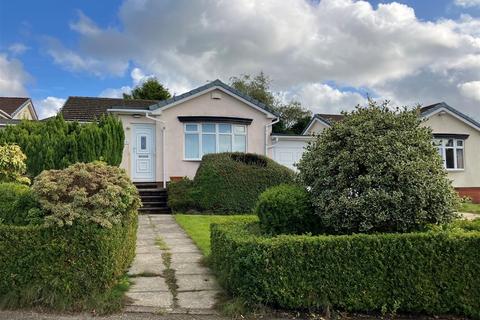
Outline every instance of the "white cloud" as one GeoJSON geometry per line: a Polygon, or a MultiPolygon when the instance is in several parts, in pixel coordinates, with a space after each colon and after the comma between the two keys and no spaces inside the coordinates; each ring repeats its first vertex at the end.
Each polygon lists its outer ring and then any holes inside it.
{"type": "Polygon", "coordinates": [[[17,59],[9,59],[7,55],[0,53],[0,96],[27,96],[27,91],[25,87],[26,83],[31,80],[31,76],[25,71],[22,63],[17,59]]]}
{"type": "MultiPolygon", "coordinates": [[[[178,93],[217,78],[226,80],[233,75],[263,71],[274,79],[275,90],[292,92],[301,88],[312,88],[326,95],[331,94],[323,84],[332,81],[342,86],[366,88],[379,95],[399,102],[408,101],[423,102],[444,99],[453,106],[468,112],[478,112],[476,101],[459,93],[457,85],[479,80],[480,68],[480,19],[465,15],[456,20],[423,21],[416,18],[413,8],[394,2],[373,7],[367,1],[339,0],[323,0],[318,3],[304,0],[278,1],[274,0],[256,1],[224,1],[220,0],[186,1],[125,0],[119,11],[119,26],[100,27],[83,13],[70,25],[80,36],[78,47],[71,49],[48,43],[50,53],[56,62],[69,70],[89,72],[99,76],[124,74],[132,63],[148,73],[152,73],[169,88],[178,93]]],[[[355,100],[355,94],[350,93],[350,99],[355,100]]],[[[312,91],[310,95],[317,97],[312,91]]]]}
{"type": "Polygon", "coordinates": [[[468,7],[473,7],[480,6],[480,0],[455,0],[454,3],[458,6],[465,7],[470,8],[468,7]]]}
{"type": "Polygon", "coordinates": [[[9,46],[8,49],[13,55],[20,55],[27,51],[30,48],[25,45],[25,44],[16,42],[18,43],[14,43],[9,46]]]}
{"type": "Polygon", "coordinates": [[[124,93],[129,94],[135,86],[141,85],[145,81],[154,76],[150,74],[146,75],[140,68],[135,68],[131,71],[130,75],[132,82],[132,86],[128,85],[117,88],[108,88],[103,90],[99,95],[101,97],[118,98],[122,98],[124,93]]]}
{"type": "Polygon", "coordinates": [[[33,101],[36,111],[40,119],[46,118],[49,117],[54,116],[63,105],[65,103],[65,99],[61,98],[48,96],[47,98],[33,101]]]}
{"type": "Polygon", "coordinates": [[[459,85],[459,88],[462,94],[466,97],[474,99],[478,101],[480,101],[480,81],[470,81],[472,82],[467,82],[459,85]]]}
{"type": "Polygon", "coordinates": [[[342,111],[352,110],[358,104],[363,105],[368,101],[361,94],[354,92],[343,92],[326,84],[309,84],[295,89],[286,94],[288,98],[301,102],[303,106],[307,106],[315,113],[339,113],[342,111]]]}

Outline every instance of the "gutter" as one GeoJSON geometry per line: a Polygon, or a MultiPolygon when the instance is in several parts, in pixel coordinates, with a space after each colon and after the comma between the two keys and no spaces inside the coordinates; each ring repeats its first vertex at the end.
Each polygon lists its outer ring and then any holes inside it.
{"type": "Polygon", "coordinates": [[[278,119],[277,117],[276,120],[275,120],[270,123],[265,125],[265,156],[269,157],[268,156],[268,149],[272,148],[275,144],[269,145],[268,144],[268,135],[269,137],[268,131],[268,127],[274,127],[272,126],[280,121],[279,117],[278,119]]]}

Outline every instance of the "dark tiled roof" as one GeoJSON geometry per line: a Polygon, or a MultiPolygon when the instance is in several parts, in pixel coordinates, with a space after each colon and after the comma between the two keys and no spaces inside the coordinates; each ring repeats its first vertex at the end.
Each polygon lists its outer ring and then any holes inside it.
{"type": "Polygon", "coordinates": [[[149,106],[150,106],[158,102],[158,100],[123,99],[119,98],[108,98],[86,97],[69,97],[60,111],[66,121],[72,121],[89,122],[99,118],[101,115],[106,114],[108,109],[126,109],[145,110],[149,110],[149,106]]]}
{"type": "Polygon", "coordinates": [[[329,124],[331,124],[343,120],[345,116],[341,114],[315,114],[315,117],[320,119],[323,120],[329,124]]]}
{"type": "Polygon", "coordinates": [[[263,103],[260,102],[222,82],[221,80],[217,79],[213,81],[199,87],[183,94],[177,96],[173,96],[172,98],[158,102],[157,104],[151,106],[150,109],[153,110],[165,107],[171,104],[184,99],[201,92],[209,89],[213,87],[220,87],[236,95],[262,109],[274,115],[278,116],[273,110],[263,103]]]}
{"type": "Polygon", "coordinates": [[[10,116],[12,116],[18,108],[20,108],[23,104],[29,100],[29,98],[23,97],[0,97],[0,110],[4,111],[6,113],[10,116]]]}

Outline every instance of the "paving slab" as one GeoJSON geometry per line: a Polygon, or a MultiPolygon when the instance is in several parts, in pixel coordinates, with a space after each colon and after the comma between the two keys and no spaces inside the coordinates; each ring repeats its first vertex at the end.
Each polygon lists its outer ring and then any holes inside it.
{"type": "Polygon", "coordinates": [[[199,292],[182,292],[178,293],[177,297],[178,301],[179,308],[196,309],[213,309],[215,305],[216,301],[216,297],[220,291],[201,291],[199,292]]]}
{"type": "Polygon", "coordinates": [[[161,255],[161,251],[159,249],[159,253],[137,253],[133,263],[129,271],[129,275],[135,275],[147,273],[161,275],[165,268],[162,259],[161,255]]]}
{"type": "Polygon", "coordinates": [[[133,285],[130,287],[129,292],[147,292],[160,291],[169,292],[169,289],[163,277],[156,276],[154,277],[139,277],[131,278],[133,285]]]}
{"type": "Polygon", "coordinates": [[[171,264],[171,268],[175,270],[176,275],[205,275],[212,274],[211,270],[197,262],[172,262],[171,264]]]}
{"type": "Polygon", "coordinates": [[[140,306],[160,308],[168,308],[172,306],[173,302],[173,297],[170,292],[128,292],[127,295],[128,298],[133,299],[130,305],[135,306],[140,306]]]}
{"type": "Polygon", "coordinates": [[[178,288],[177,292],[186,291],[194,291],[217,290],[221,290],[213,275],[205,274],[197,275],[199,274],[189,275],[184,275],[178,274],[180,275],[176,275],[178,288]]]}
{"type": "Polygon", "coordinates": [[[137,237],[137,244],[138,246],[143,245],[150,245],[155,246],[156,237],[155,239],[151,238],[153,239],[138,239],[137,237]]]}
{"type": "Polygon", "coordinates": [[[178,245],[193,245],[195,246],[194,242],[191,239],[187,238],[188,239],[182,238],[166,238],[168,239],[164,239],[164,241],[167,245],[171,247],[171,248],[178,245]]]}
{"type": "Polygon", "coordinates": [[[200,252],[197,252],[193,253],[179,253],[173,254],[171,258],[172,262],[173,263],[192,262],[198,262],[202,261],[203,257],[203,256],[200,252]]]}
{"type": "Polygon", "coordinates": [[[147,253],[149,254],[158,253],[158,247],[149,245],[145,246],[137,246],[136,249],[136,254],[140,254],[147,253]]]}
{"type": "Polygon", "coordinates": [[[170,252],[173,253],[198,253],[199,251],[198,247],[197,247],[193,244],[182,244],[184,245],[179,244],[172,247],[171,246],[170,252]]]}

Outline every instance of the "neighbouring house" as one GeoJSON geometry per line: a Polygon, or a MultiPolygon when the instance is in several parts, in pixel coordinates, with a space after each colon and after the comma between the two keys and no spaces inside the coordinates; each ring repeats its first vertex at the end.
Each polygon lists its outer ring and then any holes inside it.
{"type": "Polygon", "coordinates": [[[11,124],[15,124],[19,122],[23,119],[34,120],[38,120],[36,112],[32,102],[30,98],[24,97],[0,97],[0,127],[2,127],[11,124]]]}
{"type": "MultiPolygon", "coordinates": [[[[467,196],[480,203],[480,123],[442,102],[420,108],[419,116],[424,120],[423,125],[430,127],[433,131],[434,143],[443,160],[444,166],[453,185],[461,196],[467,196]]],[[[316,114],[307,126],[301,135],[283,135],[273,134],[275,159],[282,164],[293,168],[295,163],[301,158],[304,148],[313,135],[317,135],[334,123],[343,119],[343,115],[333,114],[316,114]]]]}

